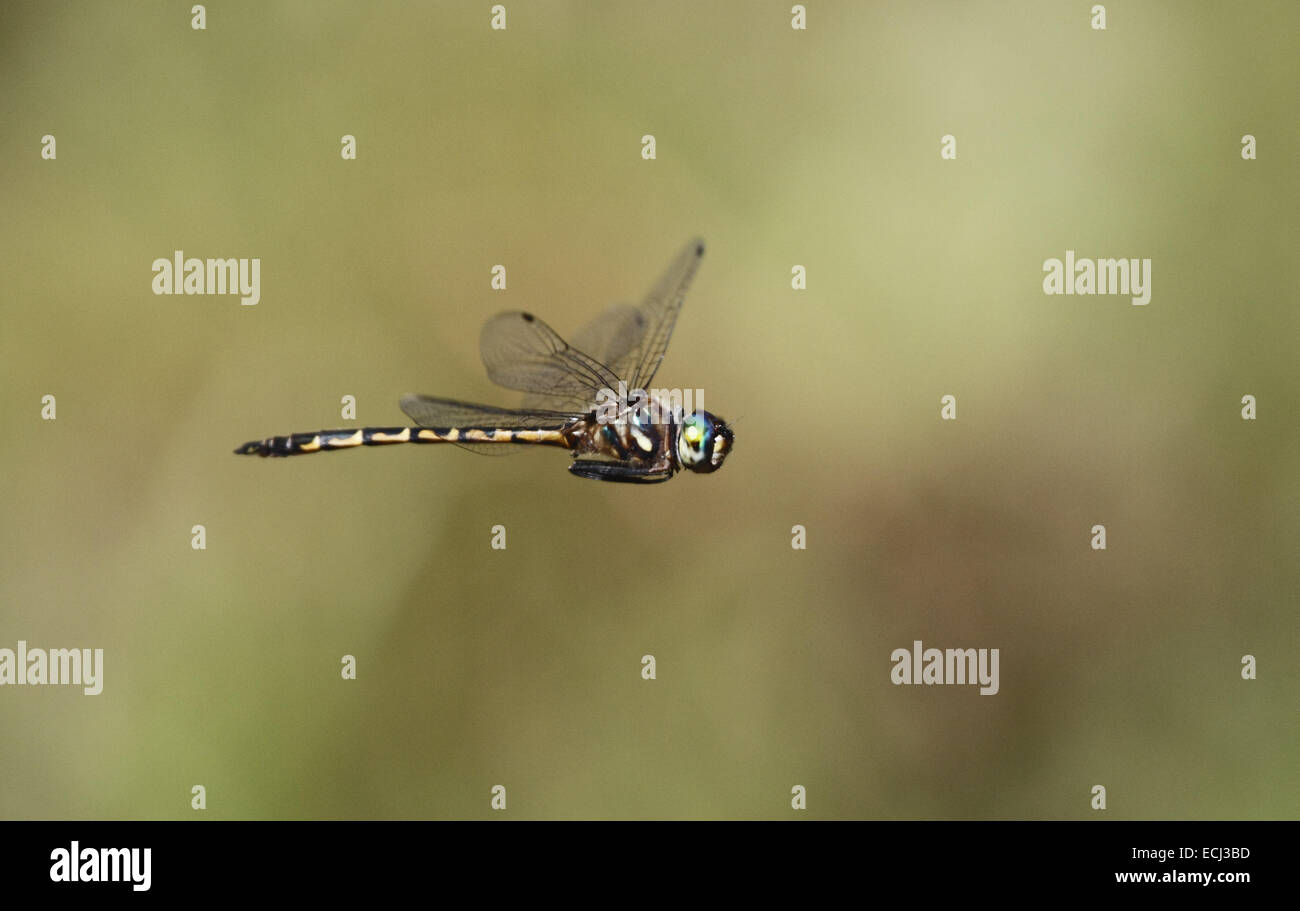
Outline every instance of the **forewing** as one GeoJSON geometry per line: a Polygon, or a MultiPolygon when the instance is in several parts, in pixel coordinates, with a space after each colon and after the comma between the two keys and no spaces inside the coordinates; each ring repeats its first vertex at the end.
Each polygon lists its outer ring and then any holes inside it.
{"type": "Polygon", "coordinates": [[[615,305],[574,335],[575,345],[607,366],[611,372],[626,381],[630,390],[648,388],[665,353],[686,292],[704,254],[704,242],[697,238],[685,245],[655,286],[639,306],[615,305]]]}
{"type": "Polygon", "coordinates": [[[484,325],[480,340],[480,353],[489,377],[499,385],[529,393],[528,404],[548,404],[556,410],[581,412],[593,407],[601,388],[617,389],[618,377],[601,362],[567,343],[543,321],[529,313],[509,310],[494,316],[484,325]]]}
{"type": "Polygon", "coordinates": [[[621,303],[612,306],[574,333],[572,345],[602,362],[618,377],[628,379],[634,367],[631,356],[644,334],[647,321],[639,308],[626,303],[621,303]]]}

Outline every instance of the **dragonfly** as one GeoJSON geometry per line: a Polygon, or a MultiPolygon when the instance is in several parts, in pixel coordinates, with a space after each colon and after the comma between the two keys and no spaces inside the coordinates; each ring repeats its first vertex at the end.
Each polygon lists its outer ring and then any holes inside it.
{"type": "Polygon", "coordinates": [[[611,482],[654,483],[670,480],[680,469],[709,474],[719,468],[734,444],[734,432],[723,419],[700,408],[692,412],[647,392],[665,353],[688,288],[704,254],[702,240],[689,241],[640,305],[616,304],[575,334],[572,346],[532,312],[504,311],[486,321],[480,336],[480,354],[489,378],[498,385],[525,393],[522,409],[509,409],[411,393],[400,397],[400,408],[417,426],[327,430],[270,437],[242,444],[235,454],[284,457],[370,446],[450,443],[481,453],[517,452],[525,445],[560,447],[574,455],[569,471],[578,477],[611,482]]]}

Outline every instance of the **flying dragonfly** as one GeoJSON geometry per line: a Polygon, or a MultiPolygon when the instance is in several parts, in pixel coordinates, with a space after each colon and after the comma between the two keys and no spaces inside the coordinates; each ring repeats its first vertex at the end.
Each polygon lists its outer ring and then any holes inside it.
{"type": "Polygon", "coordinates": [[[568,470],[579,477],[615,482],[654,483],[668,480],[681,469],[707,474],[718,469],[733,446],[734,433],[722,418],[700,409],[687,414],[646,393],[663,358],[688,287],[705,252],[702,240],[689,241],[640,306],[615,305],[578,332],[572,346],[533,313],[506,311],[487,320],[480,337],[480,353],[490,379],[501,386],[526,393],[521,409],[508,409],[410,393],[401,398],[400,407],[417,426],[315,431],[251,441],[234,450],[236,454],[282,457],[368,446],[450,443],[478,452],[505,452],[526,444],[564,448],[576,456],[568,470]]]}

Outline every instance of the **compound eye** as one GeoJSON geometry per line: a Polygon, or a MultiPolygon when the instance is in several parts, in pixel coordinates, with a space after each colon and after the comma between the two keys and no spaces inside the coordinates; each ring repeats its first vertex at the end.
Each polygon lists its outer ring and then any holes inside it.
{"type": "Polygon", "coordinates": [[[707,425],[696,413],[687,418],[682,427],[679,444],[679,454],[683,463],[688,466],[698,465],[708,457],[709,431],[707,425]]]}
{"type": "Polygon", "coordinates": [[[694,418],[685,425],[683,433],[686,440],[691,449],[696,450],[702,449],[708,433],[699,420],[694,418]]]}

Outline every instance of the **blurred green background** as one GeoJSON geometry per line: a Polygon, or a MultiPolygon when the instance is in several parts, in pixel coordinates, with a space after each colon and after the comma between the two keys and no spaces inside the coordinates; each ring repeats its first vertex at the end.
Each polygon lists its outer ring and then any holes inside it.
{"type": "Polygon", "coordinates": [[[1295,276],[1300,4],[1109,3],[1107,31],[1092,31],[1088,3],[813,3],[800,33],[785,3],[508,3],[508,29],[490,30],[490,3],[207,3],[207,31],[191,30],[189,3],[6,3],[0,10],[0,235],[3,263],[0,647],[104,647],[104,693],[65,687],[0,687],[0,818],[488,818],[491,786],[508,787],[508,817],[789,817],[792,785],[808,788],[808,818],[1256,818],[1300,814],[1296,595],[1300,505],[1295,276]],[[402,447],[271,462],[233,456],[236,444],[276,433],[403,422],[397,396],[415,391],[511,406],[478,364],[478,327],[498,309],[531,309],[566,335],[614,301],[638,299],[691,235],[710,245],[656,384],[704,389],[708,408],[737,423],[736,449],[721,472],[648,488],[578,481],[551,449],[495,460],[444,447],[402,447]],[[890,653],[917,638],[932,646],[1000,648],[1002,690],[890,685],[890,653]],[[1044,296],[1041,263],[1065,252],[1153,259],[1153,298],[1044,296]],[[261,257],[262,300],[153,295],[151,262],[179,248],[191,257],[261,257]],[[1109,789],[1105,815],[1088,809],[1093,784],[1109,789]],[[943,394],[958,397],[958,421],[938,420],[943,394]],[[1258,657],[1259,680],[1239,679],[1243,654],[1258,657]],[[1240,419],[1242,395],[1258,396],[1259,420],[1240,419]],[[341,655],[357,656],[359,679],[340,680],[341,655]],[[1089,549],[1095,523],[1108,526],[1109,550],[1089,549]],[[508,266],[508,291],[488,287],[495,263],[508,266]],[[808,267],[808,290],[790,289],[791,265],[808,267]],[[341,396],[357,396],[357,421],[339,419],[341,396]],[[489,549],[492,525],[507,526],[508,550],[489,549]],[[658,680],[640,679],[641,655],[656,655],[658,680]],[[1244,133],[1258,137],[1259,160],[1241,160],[1244,133]],[[957,137],[958,160],[939,159],[942,135],[957,137]],[[57,421],[39,419],[44,394],[57,395],[57,421]],[[358,160],[340,159],[342,135],[357,136],[358,160]],[[206,786],[208,810],[190,810],[192,785],[206,786]],[[792,525],[807,526],[807,551],[790,548],[792,525]],[[192,525],[207,526],[207,550],[190,549],[192,525]],[[39,157],[45,133],[57,136],[57,161],[39,157]],[[645,133],[657,137],[657,161],[640,158],[645,133]]]}

